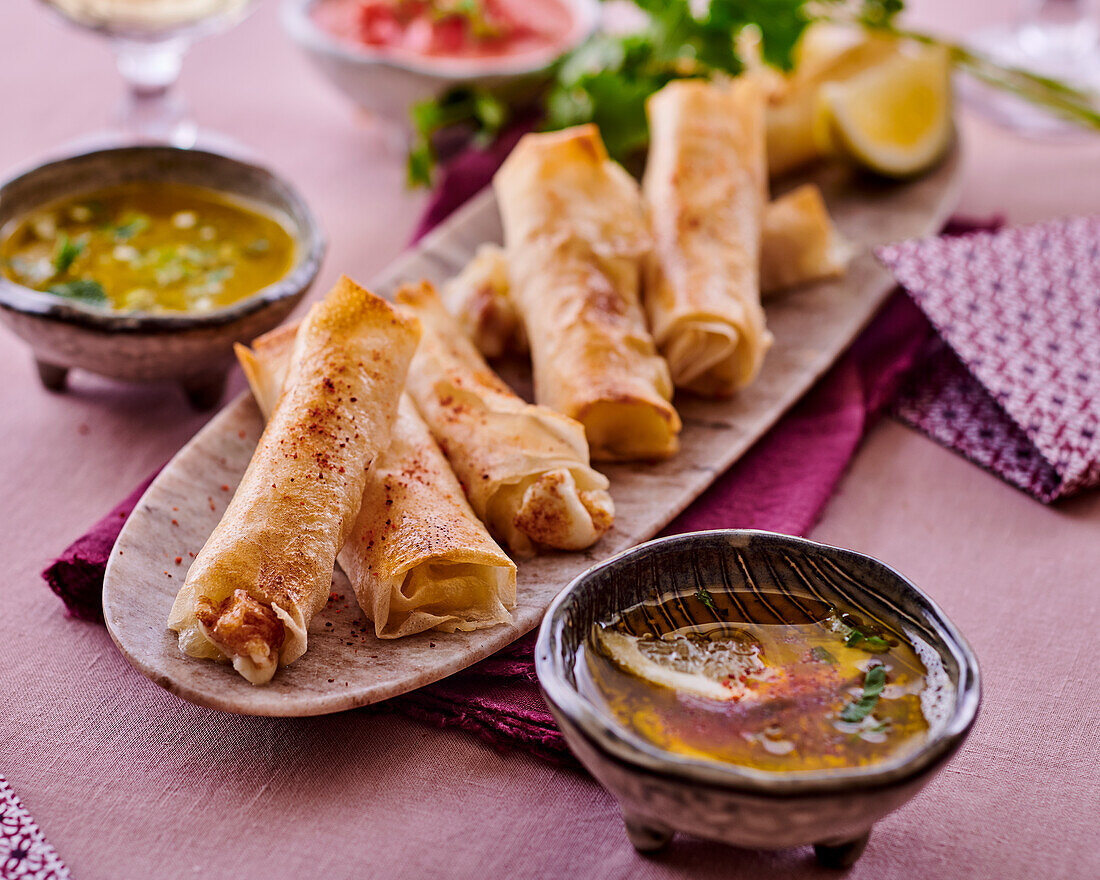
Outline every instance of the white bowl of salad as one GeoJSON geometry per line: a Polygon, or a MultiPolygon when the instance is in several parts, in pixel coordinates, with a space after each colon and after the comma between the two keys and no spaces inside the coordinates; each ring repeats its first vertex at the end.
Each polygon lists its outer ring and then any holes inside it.
{"type": "Polygon", "coordinates": [[[598,0],[283,0],[282,21],[285,29],[340,91],[368,112],[408,126],[412,104],[442,95],[455,87],[498,87],[514,81],[521,83],[548,70],[556,60],[585,41],[598,26],[600,9],[598,0]]]}

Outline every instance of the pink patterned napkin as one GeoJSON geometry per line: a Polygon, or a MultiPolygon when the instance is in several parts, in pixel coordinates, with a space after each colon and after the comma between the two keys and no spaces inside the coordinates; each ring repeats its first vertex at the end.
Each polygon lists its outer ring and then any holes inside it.
{"type": "Polygon", "coordinates": [[[4,776],[0,774],[0,880],[69,880],[70,872],[51,845],[47,842],[38,826],[9,785],[4,776]]]}
{"type": "Polygon", "coordinates": [[[877,254],[927,316],[943,340],[902,395],[897,411],[905,420],[1046,503],[1100,483],[1100,216],[1059,220],[960,237],[910,241],[881,248],[877,254]]]}

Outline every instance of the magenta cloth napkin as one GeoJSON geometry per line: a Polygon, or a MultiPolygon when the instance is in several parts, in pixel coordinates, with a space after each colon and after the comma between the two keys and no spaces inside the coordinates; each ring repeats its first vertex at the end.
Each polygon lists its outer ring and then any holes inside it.
{"type": "Polygon", "coordinates": [[[931,321],[942,340],[899,402],[899,414],[912,424],[1046,503],[1100,484],[1100,216],[1059,220],[959,237],[909,241],[879,249],[877,254],[931,321]]]}
{"type": "Polygon", "coordinates": [[[42,573],[43,578],[64,603],[70,614],[82,620],[104,623],[101,596],[103,579],[110,552],[123,526],[141,497],[160,471],[159,467],[88,531],[69,546],[42,573]]]}

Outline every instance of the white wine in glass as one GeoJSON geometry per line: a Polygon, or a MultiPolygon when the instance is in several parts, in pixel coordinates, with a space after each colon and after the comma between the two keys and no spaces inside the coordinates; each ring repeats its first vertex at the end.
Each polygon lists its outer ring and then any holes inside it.
{"type": "Polygon", "coordinates": [[[232,26],[246,15],[253,0],[40,0],[73,23],[104,36],[114,51],[118,68],[129,89],[118,123],[122,141],[142,143],[167,143],[182,147],[194,146],[198,131],[188,112],[186,104],[174,89],[186,51],[195,40],[232,26]]]}

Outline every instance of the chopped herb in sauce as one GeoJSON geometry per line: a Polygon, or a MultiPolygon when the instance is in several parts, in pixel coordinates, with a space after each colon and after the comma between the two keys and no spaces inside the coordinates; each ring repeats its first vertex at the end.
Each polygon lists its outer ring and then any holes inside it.
{"type": "Polygon", "coordinates": [[[817,645],[812,648],[811,653],[812,656],[815,660],[833,665],[837,665],[837,659],[823,646],[817,645]]]}
{"type": "Polygon", "coordinates": [[[106,293],[98,282],[91,280],[73,280],[52,285],[48,290],[51,294],[92,304],[101,304],[106,302],[106,293]]]}
{"type": "Polygon", "coordinates": [[[850,702],[842,711],[840,717],[845,722],[860,722],[873,711],[885,686],[885,670],[883,666],[877,665],[867,670],[864,681],[862,696],[857,700],[850,702]]]}
{"type": "Polygon", "coordinates": [[[695,592],[694,597],[701,602],[713,612],[715,609],[713,599],[706,587],[700,586],[695,592]]]}
{"type": "Polygon", "coordinates": [[[150,221],[147,216],[136,214],[129,214],[123,222],[118,226],[114,227],[113,234],[114,239],[119,242],[126,242],[149,227],[150,221]]]}
{"type": "Polygon", "coordinates": [[[53,262],[55,273],[62,274],[68,272],[74,262],[85,250],[87,245],[85,240],[70,238],[68,234],[62,232],[58,235],[53,262]]]}
{"type": "Polygon", "coordinates": [[[852,629],[845,640],[845,644],[850,647],[855,647],[873,653],[879,653],[887,651],[891,645],[883,638],[876,636],[869,636],[856,629],[852,629]]]}

